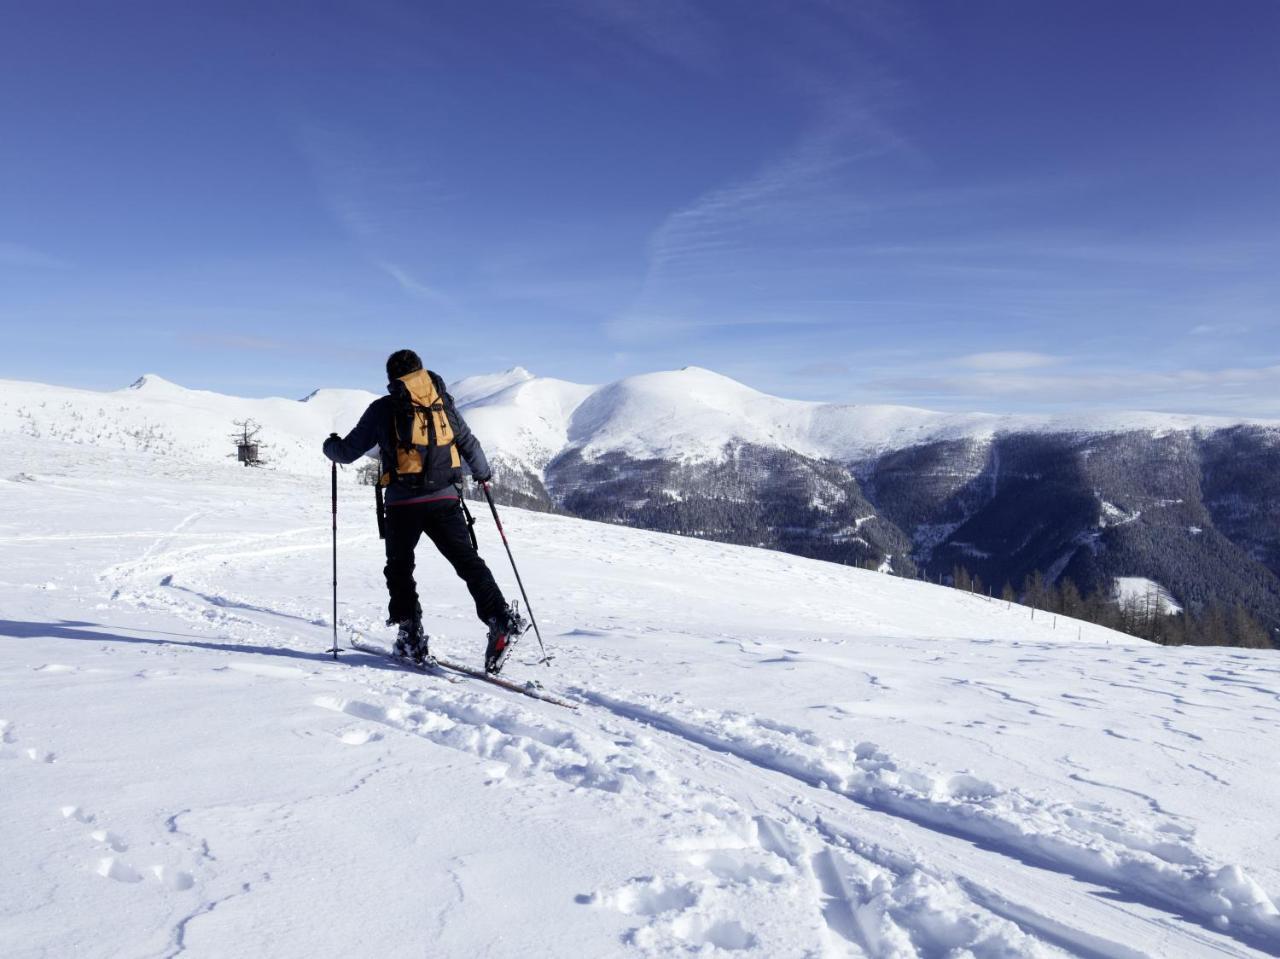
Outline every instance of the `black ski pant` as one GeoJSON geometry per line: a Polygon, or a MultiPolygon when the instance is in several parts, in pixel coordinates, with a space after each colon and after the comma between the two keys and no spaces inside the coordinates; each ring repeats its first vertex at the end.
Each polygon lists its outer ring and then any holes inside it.
{"type": "Polygon", "coordinates": [[[454,498],[421,503],[387,506],[385,549],[388,560],[384,569],[389,595],[389,622],[401,622],[414,616],[418,606],[418,597],[414,575],[416,546],[424,533],[465,583],[474,601],[478,617],[485,622],[502,612],[507,604],[488,567],[471,543],[468,529],[459,501],[454,498]]]}

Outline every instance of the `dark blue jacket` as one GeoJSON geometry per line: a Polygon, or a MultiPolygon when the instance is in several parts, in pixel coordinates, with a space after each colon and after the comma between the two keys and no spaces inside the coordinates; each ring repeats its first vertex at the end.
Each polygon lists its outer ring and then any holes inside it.
{"type": "MultiPolygon", "coordinates": [[[[376,448],[379,452],[384,473],[389,471],[388,465],[395,462],[393,422],[393,398],[389,395],[373,400],[347,437],[330,437],[324,442],[323,453],[332,461],[348,465],[376,448]]],[[[453,398],[448,394],[440,377],[428,371],[444,404],[459,454],[469,467],[473,476],[487,480],[492,472],[480,443],[456,409],[453,398]]],[[[390,502],[422,496],[422,488],[411,488],[399,482],[394,482],[386,489],[386,502],[390,502]]],[[[442,489],[462,479],[462,470],[452,470],[453,476],[426,477],[429,488],[442,489]]]]}

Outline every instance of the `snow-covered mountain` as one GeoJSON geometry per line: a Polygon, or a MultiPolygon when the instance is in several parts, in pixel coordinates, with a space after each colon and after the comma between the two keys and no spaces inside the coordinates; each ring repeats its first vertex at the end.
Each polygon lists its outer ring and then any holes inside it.
{"type": "MultiPolygon", "coordinates": [[[[1280,423],[1168,414],[1125,413],[1024,416],[943,413],[897,406],[820,404],[772,397],[708,370],[692,367],[593,386],[534,376],[523,368],[460,380],[450,388],[497,466],[497,494],[507,503],[615,522],[938,578],[962,564],[997,589],[1006,582],[1018,585],[1033,572],[1072,579],[1081,589],[1111,591],[1125,577],[1141,577],[1157,583],[1172,605],[1198,611],[1211,601],[1242,604],[1275,626],[1280,616],[1280,423]]],[[[260,422],[266,457],[275,469],[313,474],[324,468],[316,448],[329,431],[347,431],[375,394],[354,390],[319,390],[303,400],[246,399],[184,389],[150,374],[126,389],[107,394],[0,380],[0,431],[158,453],[194,462],[224,461],[234,451],[229,439],[235,420],[260,422]]]]}
{"type": "MultiPolygon", "coordinates": [[[[502,454],[527,463],[537,462],[552,445],[557,453],[578,452],[589,460],[617,452],[634,459],[705,461],[723,458],[726,446],[755,445],[787,450],[806,457],[848,462],[910,447],[946,441],[982,441],[1006,433],[1103,434],[1144,431],[1157,435],[1177,431],[1211,432],[1241,424],[1229,418],[1141,412],[1100,413],[1029,416],[938,412],[904,406],[832,404],[791,400],[765,394],[730,378],[700,367],[638,375],[593,388],[534,376],[520,367],[498,375],[463,379],[451,388],[483,436],[495,435],[502,454]],[[515,422],[521,425],[514,433],[503,426],[515,422]]],[[[1280,427],[1280,421],[1255,421],[1261,425],[1280,427]]]]}
{"type": "MultiPolygon", "coordinates": [[[[788,555],[513,509],[503,516],[555,664],[547,670],[518,648],[507,673],[577,702],[573,711],[468,680],[454,685],[345,648],[357,633],[386,640],[381,546],[370,517],[342,492],[339,516],[339,660],[331,659],[329,488],[321,476],[241,469],[232,462],[133,452],[2,432],[0,451],[0,956],[237,956],[558,956],[931,957],[1255,957],[1280,953],[1280,851],[1274,831],[1274,746],[1264,732],[1280,697],[1274,653],[1160,646],[938,586],[788,555]]],[[[476,663],[484,636],[463,586],[425,545],[417,566],[435,652],[476,663]]],[[[479,541],[505,590],[516,592],[497,534],[486,520],[479,541]]]]}
{"type": "Polygon", "coordinates": [[[1276,628],[1280,619],[1280,422],[1138,412],[1026,416],[947,414],[905,407],[831,405],[770,397],[708,370],[690,368],[632,377],[591,390],[534,377],[522,370],[457,385],[479,434],[499,437],[495,452],[509,501],[599,519],[753,545],[937,578],[961,564],[996,589],[1040,571],[1053,580],[1067,577],[1085,590],[1110,592],[1120,580],[1137,577],[1156,581],[1168,607],[1202,611],[1209,603],[1242,604],[1276,628]]]}

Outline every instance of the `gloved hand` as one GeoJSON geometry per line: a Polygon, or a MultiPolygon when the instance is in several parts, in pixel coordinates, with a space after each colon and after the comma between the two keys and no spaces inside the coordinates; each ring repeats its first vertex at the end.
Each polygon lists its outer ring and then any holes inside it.
{"type": "Polygon", "coordinates": [[[340,436],[335,431],[325,440],[322,448],[325,456],[330,459],[336,461],[332,451],[334,444],[340,441],[340,436]]]}
{"type": "Polygon", "coordinates": [[[492,479],[492,472],[486,472],[484,473],[473,473],[472,476],[473,481],[480,485],[488,484],[492,479]]]}

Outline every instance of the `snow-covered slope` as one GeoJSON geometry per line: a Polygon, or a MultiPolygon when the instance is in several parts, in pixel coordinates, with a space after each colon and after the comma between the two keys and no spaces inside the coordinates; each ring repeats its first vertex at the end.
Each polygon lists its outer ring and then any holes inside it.
{"type": "Polygon", "coordinates": [[[574,412],[593,392],[594,388],[551,378],[538,378],[518,367],[503,374],[468,378],[451,387],[451,392],[460,408],[464,410],[469,424],[490,452],[501,454],[509,460],[540,470],[569,443],[569,425],[574,412]]]}
{"type": "MultiPolygon", "coordinates": [[[[1253,956],[1280,952],[1280,851],[1274,833],[1274,743],[1263,732],[1280,714],[1280,674],[1273,653],[1162,647],[947,589],[791,556],[515,510],[504,514],[555,667],[514,662],[508,671],[578,701],[575,712],[468,681],[452,685],[350,650],[330,659],[328,486],[323,462],[301,476],[0,435],[0,951],[2,956],[654,956],[731,953],[763,957],[1253,956]]],[[[381,546],[365,503],[344,493],[340,506],[340,639],[365,631],[384,638],[381,546]]],[[[418,563],[435,650],[474,662],[483,636],[459,582],[424,546],[418,563]]],[[[513,586],[497,536],[485,526],[480,543],[505,589],[513,586]]]]}
{"type": "Polygon", "coordinates": [[[263,458],[278,468],[299,473],[314,469],[320,443],[331,432],[349,430],[375,395],[358,390],[322,389],[300,401],[279,398],[249,399],[182,387],[149,373],[124,389],[111,392],[90,391],[0,379],[0,434],[16,434],[39,440],[59,440],[120,450],[151,452],[182,461],[212,463],[235,458],[235,448],[230,439],[237,421],[251,419],[262,426],[263,458]]]}
{"type": "Polygon", "coordinates": [[[1117,577],[1115,583],[1115,600],[1122,604],[1135,604],[1139,610],[1149,606],[1166,615],[1182,612],[1182,607],[1178,605],[1166,588],[1152,580],[1142,577],[1117,577]]]}

